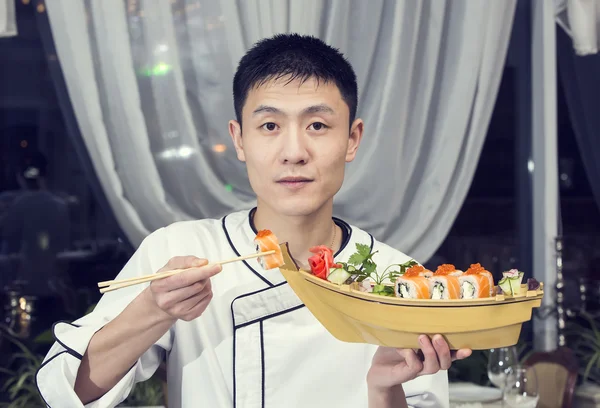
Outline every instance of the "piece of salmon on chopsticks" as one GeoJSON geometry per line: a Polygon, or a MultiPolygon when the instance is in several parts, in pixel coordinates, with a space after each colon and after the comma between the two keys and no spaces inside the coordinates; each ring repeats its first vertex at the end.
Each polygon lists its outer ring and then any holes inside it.
{"type": "Polygon", "coordinates": [[[267,270],[277,268],[284,264],[284,258],[277,237],[269,230],[264,229],[258,232],[254,240],[256,246],[256,250],[259,254],[261,252],[276,251],[272,254],[259,257],[258,261],[262,268],[267,270]]]}

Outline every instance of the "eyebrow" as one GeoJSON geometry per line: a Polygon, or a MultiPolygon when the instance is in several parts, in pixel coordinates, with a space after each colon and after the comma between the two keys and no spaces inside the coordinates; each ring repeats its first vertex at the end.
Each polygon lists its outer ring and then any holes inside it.
{"type": "Polygon", "coordinates": [[[261,105],[255,109],[251,115],[255,116],[262,113],[267,113],[282,114],[283,112],[275,107],[263,105],[261,105]]]}
{"type": "MultiPolygon", "coordinates": [[[[329,106],[325,104],[319,104],[317,105],[309,106],[302,111],[300,115],[308,115],[312,114],[319,113],[335,114],[335,111],[329,106]]],[[[261,105],[253,111],[252,115],[255,116],[262,113],[283,114],[285,113],[281,110],[271,106],[261,105]]]]}
{"type": "Polygon", "coordinates": [[[335,114],[335,111],[329,106],[325,104],[318,104],[320,105],[315,105],[308,107],[307,108],[303,110],[302,114],[306,115],[307,114],[324,113],[331,114],[335,114]]]}

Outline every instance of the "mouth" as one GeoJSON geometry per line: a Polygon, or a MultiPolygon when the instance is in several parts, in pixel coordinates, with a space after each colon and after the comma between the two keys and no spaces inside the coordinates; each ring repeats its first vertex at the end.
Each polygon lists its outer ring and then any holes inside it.
{"type": "Polygon", "coordinates": [[[277,183],[284,186],[288,188],[295,189],[301,188],[307,185],[313,181],[314,180],[304,177],[284,177],[286,178],[278,179],[277,183]]]}

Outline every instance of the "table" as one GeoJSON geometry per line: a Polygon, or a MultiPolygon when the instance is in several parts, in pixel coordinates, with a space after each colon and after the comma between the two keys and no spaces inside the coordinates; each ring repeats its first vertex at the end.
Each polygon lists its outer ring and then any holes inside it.
{"type": "Polygon", "coordinates": [[[490,402],[486,402],[462,403],[460,402],[458,403],[450,401],[450,408],[505,408],[502,403],[502,401],[490,402]]]}
{"type": "Polygon", "coordinates": [[[450,402],[450,408],[504,408],[503,404],[501,399],[490,401],[484,397],[498,391],[494,388],[486,387],[471,383],[459,382],[449,384],[450,402]],[[454,399],[458,396],[468,396],[469,402],[463,402],[465,398],[464,397],[459,400],[454,399]],[[481,396],[482,399],[478,401],[476,396],[481,396]]]}

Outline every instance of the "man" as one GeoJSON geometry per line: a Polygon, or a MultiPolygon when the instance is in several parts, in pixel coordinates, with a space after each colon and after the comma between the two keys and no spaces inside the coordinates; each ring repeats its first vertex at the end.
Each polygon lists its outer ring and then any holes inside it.
{"type": "MultiPolygon", "coordinates": [[[[81,407],[82,401],[92,407],[112,407],[124,399],[135,382],[149,379],[166,354],[169,390],[169,407],[390,407],[417,406],[448,406],[447,373],[453,357],[441,336],[421,336],[423,362],[414,350],[399,350],[339,342],[303,306],[277,269],[264,271],[256,260],[220,266],[205,266],[207,262],[255,252],[253,240],[258,229],[271,229],[281,242],[287,241],[294,259],[305,267],[311,246],[326,245],[334,249],[336,260],[347,260],[358,242],[373,246],[382,265],[407,261],[409,257],[373,239],[369,234],[332,216],[333,198],[342,185],[345,163],[354,159],[363,134],[363,122],[356,118],[357,88],[354,72],[342,55],[319,40],[295,35],[279,35],[259,43],[241,59],[233,84],[237,120],[228,125],[239,160],[246,163],[249,179],[257,198],[257,208],[233,213],[221,219],[180,222],[161,229],[148,236],[118,277],[126,278],[162,270],[191,267],[195,269],[171,277],[111,292],[104,296],[93,313],[72,324],[60,323],[54,329],[56,340],[37,376],[39,389],[50,406],[81,407]]],[[[470,350],[460,350],[458,358],[468,357],[470,350]]]]}

